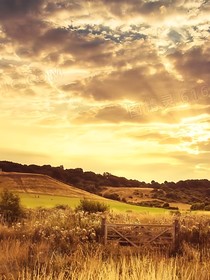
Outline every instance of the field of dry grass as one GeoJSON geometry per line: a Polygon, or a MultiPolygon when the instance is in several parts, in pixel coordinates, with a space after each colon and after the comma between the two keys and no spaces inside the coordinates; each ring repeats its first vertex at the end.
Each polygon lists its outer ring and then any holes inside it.
{"type": "MultiPolygon", "coordinates": [[[[88,214],[82,211],[78,212],[66,206],[60,206],[53,208],[24,209],[26,215],[19,221],[8,225],[0,218],[0,280],[52,280],[56,279],[61,280],[134,280],[210,280],[210,216],[203,212],[192,212],[179,213],[167,211],[157,215],[155,208],[153,214],[145,211],[137,213],[133,212],[122,213],[111,211],[105,215],[110,223],[161,224],[171,224],[175,219],[179,219],[180,225],[180,249],[174,255],[169,251],[149,251],[147,247],[137,250],[130,247],[123,247],[115,243],[102,244],[101,225],[103,214],[97,213],[88,214]]],[[[40,177],[33,174],[31,181],[27,181],[30,175],[19,174],[13,173],[8,178],[6,173],[0,177],[0,184],[7,183],[11,190],[15,190],[23,194],[32,193],[38,189],[56,192],[56,183],[58,188],[58,193],[67,190],[73,192],[72,198],[78,199],[77,195],[84,194],[84,192],[76,189],[77,193],[73,189],[65,190],[65,185],[54,180],[50,181],[47,176],[40,177]],[[19,190],[20,180],[23,187],[19,190]]],[[[127,204],[113,201],[123,207],[127,204]]],[[[56,199],[57,193],[53,193],[56,199]]]]}
{"type": "Polygon", "coordinates": [[[65,196],[79,198],[92,198],[90,199],[98,198],[98,196],[79,189],[72,186],[67,185],[50,177],[46,175],[38,174],[26,173],[4,172],[0,172],[0,190],[5,188],[11,191],[16,192],[32,194],[45,194],[52,195],[65,196]]]}
{"type": "MultiPolygon", "coordinates": [[[[62,200],[67,201],[67,197],[74,199],[88,198],[94,200],[104,200],[103,196],[111,195],[116,194],[118,195],[121,201],[125,201],[128,203],[134,204],[145,201],[152,201],[156,200],[152,198],[152,188],[133,188],[117,187],[119,188],[111,187],[105,187],[100,196],[95,195],[88,192],[63,183],[50,177],[46,175],[38,174],[27,173],[5,172],[0,172],[0,192],[4,188],[17,193],[21,194],[21,197],[23,197],[23,203],[26,207],[29,201],[31,207],[35,206],[40,206],[49,205],[49,207],[56,205],[55,201],[57,196],[58,205],[62,200]],[[49,196],[44,199],[42,204],[41,197],[46,195],[49,196]],[[39,201],[37,199],[39,194],[39,201]]],[[[170,203],[170,206],[177,207],[181,210],[190,210],[190,204],[179,203],[175,203],[170,203]]],[[[74,207],[75,201],[69,204],[74,207]]]]}
{"type": "MultiPolygon", "coordinates": [[[[167,252],[150,252],[146,250],[133,251],[131,247],[123,248],[117,245],[108,244],[105,246],[100,243],[101,214],[97,213],[89,214],[82,212],[76,212],[68,208],[56,208],[52,209],[44,209],[28,210],[25,218],[20,222],[15,223],[10,227],[4,224],[0,224],[0,279],[37,280],[69,279],[70,280],[99,280],[103,279],[114,280],[188,280],[210,280],[210,243],[208,238],[210,233],[210,225],[209,216],[187,214],[179,217],[181,225],[181,238],[182,242],[180,252],[176,255],[171,255],[167,252]],[[200,244],[201,236],[204,243],[200,244]]],[[[162,215],[140,214],[142,215],[125,214],[127,215],[109,213],[108,218],[110,222],[115,222],[128,223],[132,222],[139,223],[171,223],[175,217],[168,214],[162,215]]]]}
{"type": "Polygon", "coordinates": [[[101,192],[101,193],[104,197],[104,195],[114,194],[114,193],[118,194],[122,201],[123,197],[124,198],[131,202],[147,200],[152,199],[151,196],[152,188],[137,188],[129,187],[131,188],[121,187],[107,187],[109,186],[105,187],[104,188],[101,192]]]}
{"type": "Polygon", "coordinates": [[[159,208],[140,207],[133,205],[122,203],[118,201],[107,199],[74,187],[67,185],[48,176],[39,174],[22,173],[6,172],[0,172],[0,192],[4,189],[17,193],[19,196],[23,205],[28,208],[45,207],[53,207],[60,204],[64,204],[69,206],[73,208],[79,203],[80,199],[86,198],[92,200],[103,201],[107,203],[113,211],[120,211],[127,212],[125,211],[138,212],[155,212],[159,213],[167,211],[166,210],[159,208]]]}
{"type": "MultiPolygon", "coordinates": [[[[121,201],[126,201],[127,203],[136,204],[147,201],[157,201],[157,199],[153,198],[152,194],[153,188],[136,188],[128,187],[130,188],[122,187],[111,187],[107,186],[101,191],[101,195],[105,197],[112,197],[113,195],[117,195],[121,201]]],[[[190,204],[177,202],[172,202],[174,203],[170,203],[170,206],[179,208],[179,210],[189,210],[190,208],[190,204]]],[[[165,202],[160,200],[160,202],[164,203],[165,202]]]]}

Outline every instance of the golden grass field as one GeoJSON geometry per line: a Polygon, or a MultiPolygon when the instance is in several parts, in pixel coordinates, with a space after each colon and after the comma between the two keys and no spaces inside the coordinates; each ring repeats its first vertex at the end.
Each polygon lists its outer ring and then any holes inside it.
{"type": "MultiPolygon", "coordinates": [[[[117,245],[109,244],[105,246],[99,242],[98,237],[100,232],[101,214],[89,214],[82,212],[75,212],[68,208],[64,209],[53,208],[55,209],[42,209],[30,210],[24,220],[15,224],[11,228],[0,223],[0,280],[8,280],[99,280],[198,280],[210,280],[210,249],[208,243],[201,248],[199,244],[195,243],[196,237],[195,233],[202,228],[202,234],[206,232],[207,228],[203,227],[208,220],[208,217],[199,215],[185,215],[181,216],[183,235],[185,239],[182,244],[181,250],[177,255],[172,255],[166,252],[156,252],[150,251],[145,248],[137,251],[132,249],[132,247],[123,248],[117,245]]],[[[164,214],[160,215],[142,214],[141,215],[113,214],[109,213],[108,219],[115,222],[126,223],[134,222],[143,223],[171,223],[174,218],[172,215],[164,214]]]]}
{"type": "MultiPolygon", "coordinates": [[[[124,200],[129,203],[133,203],[135,204],[140,202],[149,201],[153,201],[158,200],[153,198],[152,199],[152,194],[153,188],[140,188],[128,187],[130,188],[122,187],[113,187],[105,186],[101,193],[102,196],[117,194],[120,198],[122,200],[124,200]]],[[[178,202],[169,203],[171,204],[169,205],[173,207],[177,207],[181,210],[189,210],[190,208],[190,204],[182,203],[178,202]]],[[[164,201],[161,202],[164,203],[164,201]]]]}
{"type": "Polygon", "coordinates": [[[93,194],[91,194],[85,191],[72,186],[67,185],[46,175],[38,174],[26,173],[8,172],[0,172],[0,191],[4,188],[14,192],[33,194],[41,194],[64,196],[79,198],[89,198],[93,199],[98,197],[93,194]]]}
{"type": "MultiPolygon", "coordinates": [[[[203,212],[197,212],[181,211],[178,217],[176,212],[172,212],[159,208],[140,207],[106,199],[69,186],[44,175],[16,173],[0,173],[0,190],[6,188],[19,195],[21,203],[25,208],[25,216],[19,221],[7,224],[0,218],[0,280],[121,280],[210,280],[210,216],[203,212]],[[131,246],[123,248],[117,244],[108,243],[106,246],[101,243],[101,221],[105,214],[95,213],[89,214],[83,211],[78,212],[74,210],[82,198],[101,201],[110,206],[110,211],[105,215],[111,223],[147,223],[151,224],[155,223],[166,224],[171,223],[178,218],[181,225],[181,246],[176,255],[166,251],[151,251],[146,247],[135,251],[131,246]]],[[[145,194],[149,194],[150,190],[145,190],[145,194]]]]}

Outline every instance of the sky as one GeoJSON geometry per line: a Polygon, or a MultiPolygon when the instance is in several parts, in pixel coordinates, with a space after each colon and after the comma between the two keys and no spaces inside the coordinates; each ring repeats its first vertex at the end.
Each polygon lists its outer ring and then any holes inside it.
{"type": "Polygon", "coordinates": [[[109,172],[116,175],[148,182],[155,180],[159,182],[192,179],[210,179],[210,30],[210,2],[206,0],[152,0],[85,0],[0,0],[0,159],[27,164],[50,164],[54,166],[62,165],[66,168],[74,168],[78,167],[98,173],[109,172]]]}

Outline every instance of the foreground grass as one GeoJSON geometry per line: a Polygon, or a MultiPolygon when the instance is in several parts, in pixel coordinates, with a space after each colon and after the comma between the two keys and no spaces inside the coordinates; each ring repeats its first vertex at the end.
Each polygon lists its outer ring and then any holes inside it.
{"type": "MultiPolygon", "coordinates": [[[[0,279],[27,280],[99,280],[189,280],[210,280],[210,240],[208,240],[210,232],[210,225],[208,216],[194,215],[180,216],[182,245],[179,254],[175,256],[167,252],[148,252],[148,248],[142,249],[137,251],[130,248],[123,248],[115,244],[110,244],[103,246],[100,242],[100,231],[102,214],[96,213],[89,214],[82,212],[76,212],[69,208],[63,208],[60,207],[52,209],[40,209],[28,210],[25,219],[10,226],[4,224],[0,224],[0,279]],[[205,243],[198,243],[203,240],[205,243]]],[[[175,217],[167,214],[157,215],[142,213],[133,215],[114,213],[110,213],[107,218],[112,222],[131,223],[172,223],[175,217]]]]}
{"type": "MultiPolygon", "coordinates": [[[[79,203],[81,199],[79,198],[63,196],[46,195],[40,194],[39,194],[18,193],[19,198],[20,196],[21,203],[24,207],[29,208],[35,208],[40,207],[49,208],[54,207],[58,205],[67,205],[72,208],[74,209],[79,203]]],[[[144,207],[133,205],[131,205],[117,201],[101,199],[101,200],[99,196],[99,200],[108,205],[112,211],[117,212],[122,212],[153,213],[163,213],[168,212],[168,210],[159,208],[149,207],[144,207]]]]}
{"type": "MultiPolygon", "coordinates": [[[[75,255],[75,259],[71,259],[71,266],[64,266],[62,270],[55,272],[55,269],[51,265],[49,268],[49,262],[44,265],[37,264],[37,265],[32,272],[26,269],[19,273],[18,276],[18,280],[36,279],[51,280],[55,279],[62,280],[66,279],[77,280],[99,280],[103,279],[110,280],[176,280],[206,280],[210,279],[210,270],[209,272],[210,261],[206,260],[201,263],[197,258],[190,261],[185,257],[175,258],[168,258],[157,256],[126,256],[120,255],[117,260],[114,256],[109,256],[104,262],[104,253],[98,249],[97,254],[90,254],[90,256],[84,258],[82,254],[75,255]],[[50,274],[46,274],[48,270],[50,274]]],[[[67,264],[69,261],[68,256],[63,257],[63,259],[60,259],[55,256],[51,258],[51,262],[62,262],[67,264]]]]}

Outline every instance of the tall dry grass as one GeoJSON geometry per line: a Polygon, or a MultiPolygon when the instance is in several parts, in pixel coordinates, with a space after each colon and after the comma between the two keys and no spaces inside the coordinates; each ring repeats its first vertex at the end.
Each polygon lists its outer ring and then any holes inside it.
{"type": "MultiPolygon", "coordinates": [[[[62,209],[41,209],[29,211],[22,222],[16,223],[11,226],[0,224],[0,280],[6,279],[25,280],[59,280],[63,279],[78,280],[158,280],[210,280],[210,244],[207,238],[210,233],[210,226],[208,217],[188,214],[184,216],[179,217],[181,224],[181,237],[182,245],[179,254],[175,256],[171,256],[166,252],[161,252],[135,251],[131,248],[123,248],[112,244],[105,246],[99,243],[101,216],[100,214],[87,214],[83,212],[76,213],[68,208],[62,209]]],[[[176,217],[172,215],[155,216],[147,214],[138,215],[115,215],[112,213],[108,215],[109,220],[113,222],[152,223],[171,223],[176,217]]]]}
{"type": "Polygon", "coordinates": [[[85,258],[81,253],[76,254],[71,260],[71,265],[64,265],[68,263],[68,256],[64,256],[58,259],[58,256],[54,256],[54,261],[61,264],[60,269],[58,269],[53,265],[49,267],[49,263],[45,263],[44,265],[37,264],[33,270],[24,269],[23,271],[18,274],[18,279],[22,280],[25,279],[44,279],[55,279],[88,280],[100,280],[104,279],[111,280],[139,280],[137,279],[146,280],[197,280],[195,279],[206,280],[210,279],[210,273],[209,269],[210,263],[208,259],[202,262],[197,258],[192,259],[189,261],[187,257],[180,257],[172,258],[147,255],[131,256],[133,255],[128,256],[120,255],[117,258],[111,255],[104,260],[103,252],[99,250],[94,256],[92,255],[85,258]]]}

